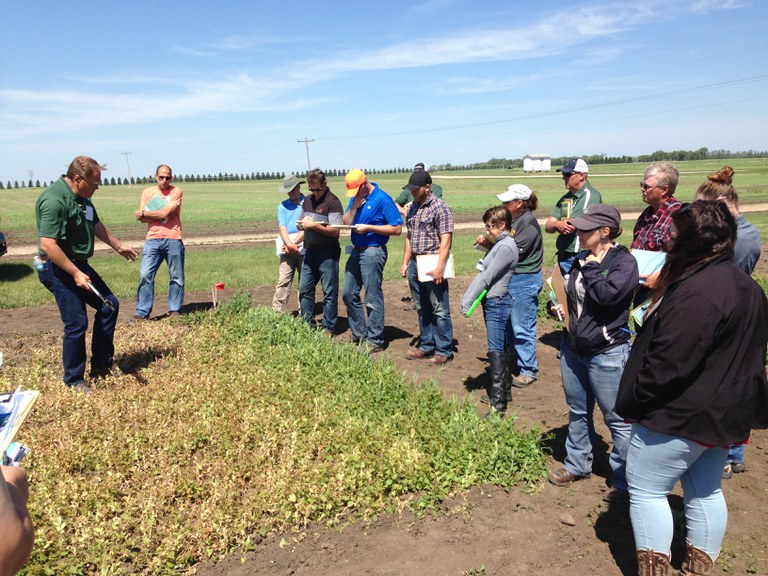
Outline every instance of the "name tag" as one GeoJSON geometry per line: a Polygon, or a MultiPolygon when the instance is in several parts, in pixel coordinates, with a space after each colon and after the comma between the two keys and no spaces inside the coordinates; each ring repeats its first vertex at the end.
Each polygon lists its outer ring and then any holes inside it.
{"type": "Polygon", "coordinates": [[[86,219],[89,221],[93,221],[94,217],[94,211],[92,206],[86,206],[85,215],[86,213],[86,219]]]}

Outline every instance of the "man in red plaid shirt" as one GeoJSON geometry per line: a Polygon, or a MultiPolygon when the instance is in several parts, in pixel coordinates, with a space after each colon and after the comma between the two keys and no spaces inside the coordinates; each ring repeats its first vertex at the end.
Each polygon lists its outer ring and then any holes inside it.
{"type": "Polygon", "coordinates": [[[679,179],[679,172],[671,163],[659,162],[650,165],[645,171],[643,180],[640,185],[643,201],[649,205],[642,213],[638,219],[634,228],[631,248],[652,251],[667,251],[670,235],[671,215],[681,207],[681,203],[673,196],[679,179]]]}

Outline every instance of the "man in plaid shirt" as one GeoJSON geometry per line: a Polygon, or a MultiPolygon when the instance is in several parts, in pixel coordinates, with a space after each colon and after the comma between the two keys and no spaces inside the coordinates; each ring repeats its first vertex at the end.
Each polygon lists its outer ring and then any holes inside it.
{"type": "Polygon", "coordinates": [[[671,215],[681,208],[681,203],[673,196],[679,179],[679,172],[672,164],[664,162],[651,164],[645,171],[644,178],[640,185],[643,201],[649,205],[642,213],[638,219],[634,228],[631,248],[652,251],[667,251],[670,238],[671,215]]]}
{"type": "Polygon", "coordinates": [[[445,277],[446,266],[450,252],[454,223],[451,209],[431,192],[432,178],[425,170],[416,170],[412,174],[406,187],[413,195],[413,201],[406,215],[407,231],[401,276],[409,276],[412,282],[418,282],[421,312],[419,317],[420,343],[418,347],[409,349],[405,357],[412,360],[430,358],[429,363],[436,366],[445,364],[453,359],[453,333],[450,309],[448,281],[445,277]],[[416,256],[438,254],[435,269],[421,271],[431,275],[432,280],[419,282],[416,261],[416,256]]]}

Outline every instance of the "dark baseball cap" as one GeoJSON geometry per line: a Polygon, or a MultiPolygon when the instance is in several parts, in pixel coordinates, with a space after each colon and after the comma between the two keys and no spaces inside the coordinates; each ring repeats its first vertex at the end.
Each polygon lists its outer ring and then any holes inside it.
{"type": "Polygon", "coordinates": [[[579,158],[572,158],[561,168],[556,170],[565,174],[571,174],[575,172],[587,174],[589,170],[588,165],[583,159],[579,158]]]}
{"type": "Polygon", "coordinates": [[[614,206],[603,204],[592,205],[580,215],[569,221],[577,230],[589,231],[604,227],[615,228],[620,226],[621,222],[621,216],[618,210],[614,206]]]}
{"type": "Polygon", "coordinates": [[[407,189],[412,192],[422,187],[432,183],[432,179],[429,173],[423,170],[415,170],[411,175],[409,179],[408,184],[403,187],[403,189],[407,189]]]}

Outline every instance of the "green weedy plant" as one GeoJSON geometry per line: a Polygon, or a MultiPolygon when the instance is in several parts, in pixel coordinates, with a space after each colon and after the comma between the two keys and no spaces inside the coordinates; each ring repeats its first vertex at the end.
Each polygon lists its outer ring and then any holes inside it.
{"type": "Polygon", "coordinates": [[[26,574],[165,574],[182,572],[202,558],[215,558],[243,547],[266,534],[301,529],[312,521],[340,526],[354,518],[367,518],[408,505],[418,512],[435,508],[450,493],[484,483],[534,486],[546,473],[538,429],[520,430],[512,420],[482,419],[470,403],[447,400],[435,384],[406,382],[391,363],[374,360],[351,345],[340,345],[301,322],[263,308],[252,308],[244,295],[212,313],[200,314],[188,321],[126,327],[119,335],[124,364],[139,361],[135,374],[110,378],[89,398],[69,394],[57,380],[56,347],[43,350],[27,365],[2,376],[25,382],[35,377],[43,393],[22,439],[34,448],[28,467],[35,487],[31,504],[37,527],[37,543],[26,574]]]}

